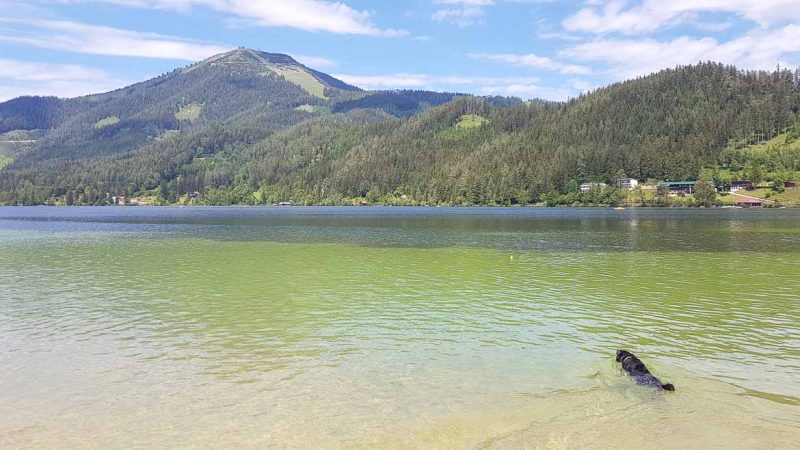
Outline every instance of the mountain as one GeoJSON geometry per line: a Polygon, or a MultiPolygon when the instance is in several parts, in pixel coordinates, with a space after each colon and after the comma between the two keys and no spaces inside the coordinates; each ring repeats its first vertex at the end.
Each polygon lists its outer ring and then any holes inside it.
{"type": "MultiPolygon", "coordinates": [[[[328,161],[326,152],[304,153],[301,146],[293,151],[293,166],[288,166],[284,158],[272,158],[277,150],[286,147],[282,132],[252,147],[250,178],[276,200],[291,193],[294,200],[339,202],[351,198],[365,198],[384,203],[393,203],[454,204],[523,204],[539,201],[554,193],[568,193],[570,182],[601,181],[611,184],[625,176],[641,179],[694,179],[705,169],[730,172],[728,144],[736,140],[764,141],[797,126],[800,104],[800,78],[790,72],[742,72],[727,66],[708,63],[663,71],[653,75],[603,88],[565,103],[537,102],[500,107],[483,98],[461,98],[403,121],[395,121],[365,132],[365,136],[345,149],[337,149],[328,161]],[[323,198],[315,198],[314,186],[318,186],[323,198]]],[[[786,148],[779,153],[739,154],[738,171],[750,173],[746,167],[760,167],[763,174],[790,174],[800,170],[800,151],[786,148]]],[[[301,125],[306,134],[304,141],[319,142],[345,142],[361,130],[331,129],[319,126],[301,125]]]]}
{"type": "Polygon", "coordinates": [[[36,160],[58,157],[83,157],[123,152],[137,148],[174,130],[183,130],[207,123],[224,123],[247,121],[264,124],[267,128],[276,129],[296,123],[311,116],[311,112],[331,98],[359,92],[357,88],[303,66],[287,55],[273,54],[247,49],[237,49],[191,66],[168,73],[157,78],[109,93],[64,100],[49,98],[23,98],[0,104],[0,133],[20,129],[50,128],[30,157],[36,160]]]}
{"type": "MultiPolygon", "coordinates": [[[[800,73],[748,71],[713,63],[680,67],[602,88],[566,102],[525,101],[420,91],[365,92],[296,62],[289,56],[241,48],[111,93],[65,100],[27,97],[0,104],[0,125],[16,152],[0,153],[6,164],[0,171],[0,203],[13,204],[63,203],[104,204],[110,196],[149,196],[168,203],[251,204],[285,201],[313,204],[347,204],[367,197],[371,202],[437,204],[505,204],[538,202],[553,193],[566,192],[578,181],[612,181],[622,174],[640,179],[683,179],[697,177],[703,169],[727,170],[731,141],[767,141],[797,125],[800,106],[800,73]]],[[[737,163],[739,170],[760,166],[764,174],[800,171],[800,158],[786,150],[779,159],[752,152],[737,163]]]]}
{"type": "MultiPolygon", "coordinates": [[[[329,111],[334,105],[343,104],[342,109],[360,108],[357,102],[366,96],[361,90],[331,76],[306,67],[287,55],[240,48],[146,81],[113,92],[71,99],[59,99],[51,97],[23,97],[0,104],[0,133],[21,130],[47,129],[30,155],[16,157],[16,166],[22,167],[30,163],[56,158],[76,158],[102,156],[130,151],[179,132],[189,132],[210,124],[257,127],[261,136],[329,111]]],[[[454,94],[411,92],[407,93],[385,93],[386,98],[370,103],[370,108],[383,108],[409,115],[453,99],[454,94]],[[397,106],[396,96],[402,96],[403,104],[397,106]]]]}

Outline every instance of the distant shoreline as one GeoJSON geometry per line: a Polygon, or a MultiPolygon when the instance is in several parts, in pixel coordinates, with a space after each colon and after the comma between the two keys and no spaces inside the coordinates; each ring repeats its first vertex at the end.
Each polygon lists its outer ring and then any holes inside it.
{"type": "Polygon", "coordinates": [[[0,205],[0,208],[96,208],[122,209],[151,208],[177,209],[186,208],[243,208],[276,209],[335,208],[350,208],[357,209],[380,208],[406,209],[413,208],[444,209],[473,208],[510,209],[532,209],[553,210],[560,209],[617,210],[622,211],[632,209],[681,209],[688,210],[721,209],[766,210],[791,209],[800,209],[800,206],[791,205],[779,206],[746,207],[736,206],[627,206],[623,207],[605,206],[577,206],[561,205],[552,207],[543,205],[410,205],[392,205],[384,204],[362,205],[293,205],[289,206],[267,205],[251,205],[241,204],[223,205],[196,204],[192,205],[63,205],[0,205]]]}

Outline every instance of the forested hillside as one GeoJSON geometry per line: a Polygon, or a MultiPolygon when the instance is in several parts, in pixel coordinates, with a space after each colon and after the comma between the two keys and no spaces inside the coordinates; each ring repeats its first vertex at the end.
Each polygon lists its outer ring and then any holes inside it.
{"type": "Polygon", "coordinates": [[[800,71],[745,72],[715,63],[681,67],[603,88],[563,103],[418,92],[363,92],[276,55],[241,49],[114,93],[68,100],[26,98],[0,104],[0,125],[25,129],[49,128],[30,150],[17,155],[0,173],[0,202],[7,204],[71,203],[104,205],[113,196],[148,196],[162,203],[261,204],[288,201],[304,204],[350,204],[362,199],[373,203],[416,204],[525,204],[544,200],[549,193],[571,191],[578,181],[612,181],[622,174],[639,179],[685,179],[697,177],[704,168],[728,169],[733,160],[742,167],[762,165],[764,174],[800,171],[800,159],[791,147],[784,148],[779,159],[765,161],[740,150],[742,141],[749,144],[769,141],[797,124],[800,101],[800,71]]]}

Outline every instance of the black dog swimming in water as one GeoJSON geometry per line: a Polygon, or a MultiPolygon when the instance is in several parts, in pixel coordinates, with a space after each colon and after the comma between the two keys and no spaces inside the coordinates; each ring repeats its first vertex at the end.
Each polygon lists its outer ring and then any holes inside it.
{"type": "Polygon", "coordinates": [[[640,385],[652,387],[668,391],[675,391],[675,387],[669,383],[663,383],[651,374],[643,362],[630,352],[623,350],[618,350],[616,354],[616,361],[621,363],[622,369],[640,385]]]}

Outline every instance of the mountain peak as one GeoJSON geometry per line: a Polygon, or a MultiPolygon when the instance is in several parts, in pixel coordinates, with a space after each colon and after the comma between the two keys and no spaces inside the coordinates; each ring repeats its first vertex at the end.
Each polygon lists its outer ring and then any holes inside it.
{"type": "Polygon", "coordinates": [[[312,95],[327,100],[326,89],[331,88],[346,91],[358,91],[360,90],[328,75],[314,70],[303,65],[287,54],[277,53],[271,53],[244,47],[238,48],[209,58],[188,67],[183,70],[185,74],[201,69],[219,69],[231,72],[265,74],[275,74],[300,87],[312,95]]]}
{"type": "Polygon", "coordinates": [[[243,67],[247,66],[256,67],[269,67],[273,65],[294,66],[303,66],[289,55],[278,53],[271,53],[243,47],[239,48],[213,56],[197,63],[187,68],[187,71],[195,70],[202,67],[229,66],[236,66],[243,67]]]}
{"type": "Polygon", "coordinates": [[[232,51],[221,55],[226,58],[252,58],[257,61],[276,64],[291,65],[302,65],[289,55],[280,53],[271,53],[249,48],[240,47],[232,51]]]}

